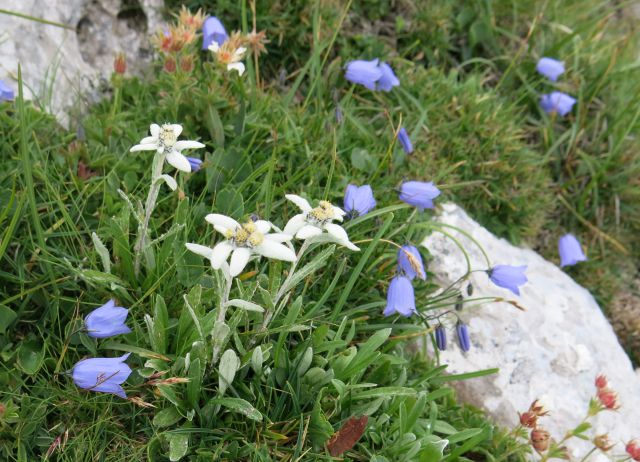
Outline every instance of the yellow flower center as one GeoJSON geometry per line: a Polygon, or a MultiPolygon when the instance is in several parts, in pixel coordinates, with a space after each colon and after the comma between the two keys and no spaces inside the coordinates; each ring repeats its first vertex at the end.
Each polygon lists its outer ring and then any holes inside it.
{"type": "Polygon", "coordinates": [[[233,244],[239,247],[247,247],[252,248],[261,244],[264,240],[264,236],[257,228],[254,222],[250,221],[243,224],[234,231],[228,231],[226,234],[227,239],[233,242],[233,244]]]}
{"type": "Polygon", "coordinates": [[[164,147],[173,147],[177,140],[177,136],[176,136],[172,126],[168,124],[166,124],[161,127],[160,135],[159,133],[159,138],[164,147]]]}
{"type": "Polygon", "coordinates": [[[335,218],[333,207],[331,203],[327,201],[320,201],[319,206],[313,209],[307,213],[307,217],[308,221],[314,222],[319,224],[323,224],[335,218]]]}

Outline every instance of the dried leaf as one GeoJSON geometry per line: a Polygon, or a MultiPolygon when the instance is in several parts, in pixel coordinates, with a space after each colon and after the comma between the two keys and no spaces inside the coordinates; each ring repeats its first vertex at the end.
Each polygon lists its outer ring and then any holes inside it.
{"type": "Polygon", "coordinates": [[[327,448],[331,456],[335,457],[340,455],[354,447],[365,431],[368,420],[368,416],[365,415],[360,417],[352,417],[347,420],[340,429],[331,437],[327,443],[327,448]]]}
{"type": "Polygon", "coordinates": [[[84,162],[80,161],[78,161],[77,170],[77,175],[80,179],[85,180],[85,181],[98,174],[96,171],[90,169],[84,162]]]}

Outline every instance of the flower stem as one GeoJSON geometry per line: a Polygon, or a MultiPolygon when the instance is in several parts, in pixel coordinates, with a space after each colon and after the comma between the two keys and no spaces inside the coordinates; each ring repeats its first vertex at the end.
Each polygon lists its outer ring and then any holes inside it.
{"type": "MultiPolygon", "coordinates": [[[[220,299],[220,303],[216,319],[216,323],[224,323],[226,318],[227,305],[229,297],[233,282],[233,278],[230,274],[228,270],[226,272],[223,268],[223,273],[226,281],[225,288],[222,296],[220,299]]],[[[218,356],[220,352],[221,346],[220,344],[216,344],[213,349],[212,358],[213,365],[217,362],[218,356]]]]}
{"type": "MultiPolygon", "coordinates": [[[[296,256],[296,260],[292,264],[291,268],[287,277],[280,287],[273,302],[274,309],[265,312],[264,318],[259,330],[259,333],[263,332],[267,329],[281,299],[285,294],[283,290],[288,284],[292,278],[299,262],[304,253],[308,248],[310,244],[308,239],[303,242],[296,256]]],[[[255,344],[255,335],[252,340],[251,345],[255,344]]]]}
{"type": "Polygon", "coordinates": [[[165,153],[155,153],[152,168],[152,181],[144,208],[144,217],[143,222],[139,224],[137,240],[134,249],[135,256],[134,267],[134,272],[137,278],[140,271],[141,258],[146,249],[149,224],[151,216],[156,204],[160,189],[161,183],[158,179],[162,174],[162,170],[165,157],[165,153]]]}

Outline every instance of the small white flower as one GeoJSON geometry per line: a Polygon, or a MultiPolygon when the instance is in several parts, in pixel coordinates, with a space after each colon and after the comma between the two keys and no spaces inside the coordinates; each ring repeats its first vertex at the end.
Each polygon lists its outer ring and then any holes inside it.
{"type": "Polygon", "coordinates": [[[166,161],[176,169],[187,172],[191,172],[191,166],[186,156],[181,153],[182,150],[187,149],[203,148],[205,145],[196,141],[182,140],[176,140],[182,131],[182,126],[178,124],[164,124],[161,126],[157,124],[150,124],[150,130],[151,136],[145,137],[136,145],[131,148],[129,152],[144,151],[150,151],[154,150],[160,153],[164,152],[166,155],[166,161]]]}
{"type": "Polygon", "coordinates": [[[209,51],[214,52],[219,63],[226,65],[228,71],[236,70],[241,77],[245,70],[245,65],[241,62],[247,50],[246,47],[240,46],[234,49],[232,49],[231,41],[227,41],[221,46],[214,40],[208,48],[209,51]]]}
{"type": "Polygon", "coordinates": [[[290,241],[294,236],[282,233],[269,233],[272,227],[270,222],[263,220],[252,221],[242,224],[227,216],[219,214],[210,214],[205,217],[206,221],[214,225],[215,229],[227,238],[213,248],[191,243],[185,244],[189,250],[210,260],[212,268],[219,269],[231,254],[230,267],[230,273],[233,278],[242,272],[252,255],[257,255],[280,260],[292,262],[296,260],[295,252],[282,243],[290,241]]]}
{"type": "Polygon", "coordinates": [[[304,240],[320,235],[325,231],[335,238],[338,243],[352,250],[356,251],[361,250],[352,243],[343,227],[331,221],[336,220],[342,222],[346,212],[327,201],[320,201],[318,207],[312,208],[308,201],[298,195],[288,194],[285,197],[299,207],[303,213],[296,215],[289,220],[283,232],[294,236],[299,239],[304,240]]]}

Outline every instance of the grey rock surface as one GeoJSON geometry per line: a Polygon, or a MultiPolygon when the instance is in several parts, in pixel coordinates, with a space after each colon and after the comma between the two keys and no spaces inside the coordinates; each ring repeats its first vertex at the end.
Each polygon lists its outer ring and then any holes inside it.
{"type": "MultiPolygon", "coordinates": [[[[470,278],[474,288],[473,297],[494,296],[516,301],[527,310],[520,311],[507,303],[467,303],[460,313],[462,319],[468,323],[472,346],[466,355],[455,344],[440,354],[442,362],[449,365],[448,372],[453,374],[500,367],[498,374],[456,383],[460,398],[486,410],[498,423],[512,428],[517,424],[519,411],[523,413],[534,399],[541,398],[551,407],[551,415],[539,421],[557,439],[561,439],[567,430],[574,428],[585,415],[590,398],[595,395],[594,378],[601,373],[606,374],[612,387],[619,393],[620,410],[601,412],[593,421],[595,430],[608,432],[613,440],[619,443],[615,449],[619,455],[624,453],[623,442],[640,437],[640,379],[618,341],[611,326],[590,293],[578,284],[554,263],[547,261],[530,249],[516,247],[492,234],[473,220],[455,204],[443,204],[437,220],[441,223],[457,227],[470,235],[484,248],[492,264],[527,265],[528,283],[522,287],[520,297],[492,284],[485,272],[473,272],[470,278]]],[[[453,241],[435,231],[421,243],[434,256],[428,267],[444,286],[452,283],[465,274],[467,268],[463,254],[453,241]]],[[[462,233],[451,228],[445,228],[467,249],[472,269],[485,270],[487,265],[479,248],[462,233]]],[[[578,460],[593,446],[588,442],[572,439],[568,445],[571,455],[578,460]]]]}
{"type": "Polygon", "coordinates": [[[140,73],[151,61],[150,35],[162,26],[161,9],[163,5],[163,0],[0,0],[0,8],[24,15],[56,23],[60,25],[47,24],[22,17],[0,13],[0,78],[17,92],[18,64],[22,68],[25,96],[36,101],[46,110],[56,115],[61,122],[68,124],[71,110],[96,101],[108,87],[108,81],[113,69],[113,59],[118,52],[123,52],[127,55],[128,73],[140,73]]]}

